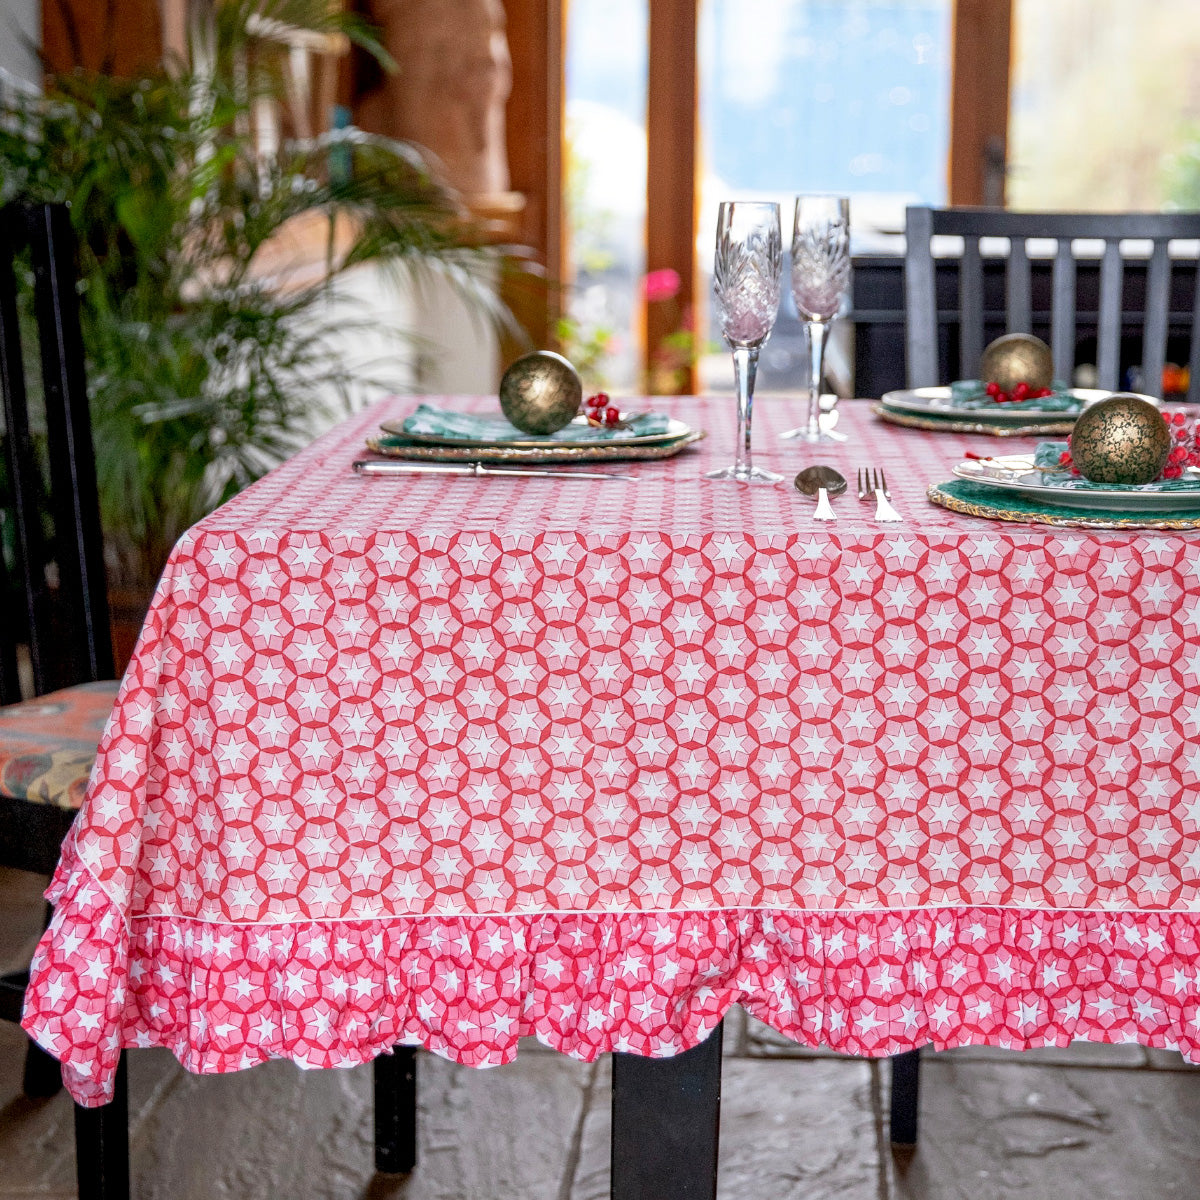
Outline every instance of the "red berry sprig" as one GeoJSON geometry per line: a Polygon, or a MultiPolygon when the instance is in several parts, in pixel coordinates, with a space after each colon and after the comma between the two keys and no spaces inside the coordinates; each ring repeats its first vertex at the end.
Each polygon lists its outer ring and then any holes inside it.
{"type": "Polygon", "coordinates": [[[600,392],[586,398],[584,402],[584,411],[590,425],[597,426],[614,426],[620,423],[620,414],[618,408],[610,404],[610,396],[604,392],[600,392]]]}
{"type": "Polygon", "coordinates": [[[1048,387],[1032,388],[1024,381],[1016,383],[1011,393],[1003,391],[998,383],[993,381],[986,384],[986,394],[998,403],[1020,402],[1030,399],[1040,399],[1052,394],[1052,389],[1048,387]]]}
{"type": "Polygon", "coordinates": [[[1178,411],[1173,413],[1163,412],[1164,420],[1171,431],[1174,443],[1168,455],[1167,463],[1160,475],[1162,479],[1179,478],[1186,467],[1200,467],[1200,422],[1194,423],[1190,434],[1187,428],[1188,415],[1178,411]]]}

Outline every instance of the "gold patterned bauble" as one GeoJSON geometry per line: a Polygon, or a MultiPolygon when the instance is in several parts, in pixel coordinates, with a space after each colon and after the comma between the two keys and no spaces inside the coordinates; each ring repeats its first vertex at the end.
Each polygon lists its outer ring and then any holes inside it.
{"type": "Polygon", "coordinates": [[[1118,393],[1085,409],[1077,421],[1070,439],[1070,450],[1073,464],[1085,478],[1098,483],[1134,485],[1148,483],[1157,478],[1165,464],[1172,445],[1171,435],[1160,411],[1146,399],[1127,393],[1118,393]]]}
{"type": "Polygon", "coordinates": [[[1010,393],[1022,381],[1032,390],[1049,387],[1053,378],[1053,360],[1050,348],[1040,338],[1024,333],[1011,333],[996,339],[987,346],[981,358],[980,377],[983,382],[996,382],[1003,392],[1010,393]]]}
{"type": "Polygon", "coordinates": [[[563,428],[578,414],[582,398],[581,380],[571,363],[562,356],[550,351],[538,351],[523,356],[512,363],[502,377],[499,392],[500,405],[504,415],[512,425],[526,433],[544,435],[553,433],[563,428]]]}

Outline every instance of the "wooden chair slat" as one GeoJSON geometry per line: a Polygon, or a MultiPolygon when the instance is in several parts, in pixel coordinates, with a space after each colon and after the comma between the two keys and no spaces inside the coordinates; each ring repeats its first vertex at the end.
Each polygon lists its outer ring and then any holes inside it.
{"type": "Polygon", "coordinates": [[[1200,403],[1200,266],[1197,267],[1192,306],[1192,316],[1193,320],[1189,356],[1189,386],[1187,396],[1188,403],[1200,403]]]}
{"type": "MultiPolygon", "coordinates": [[[[12,428],[12,412],[24,413],[24,385],[16,307],[16,293],[10,254],[5,252],[6,231],[0,219],[0,392],[2,396],[5,431],[12,428]]],[[[0,704],[14,703],[21,698],[16,655],[18,622],[15,614],[4,615],[7,599],[0,600],[0,644],[0,704]]],[[[9,598],[11,585],[2,545],[8,541],[10,527],[16,544],[18,530],[15,506],[13,511],[0,510],[0,592],[0,597],[9,598]]],[[[16,452],[10,435],[5,438],[4,470],[9,481],[15,480],[20,456],[16,452]]]]}
{"type": "Polygon", "coordinates": [[[952,236],[978,235],[983,232],[984,236],[1059,239],[1196,239],[1198,223],[1196,213],[1043,213],[1009,212],[994,209],[960,207],[930,210],[934,215],[932,232],[952,236]]]}
{"type": "Polygon", "coordinates": [[[1142,392],[1162,398],[1162,377],[1166,355],[1171,268],[1167,241],[1159,240],[1155,242],[1147,273],[1145,315],[1142,357],[1142,392]]]}
{"type": "Polygon", "coordinates": [[[933,386],[938,383],[938,350],[934,266],[930,242],[933,230],[933,214],[931,209],[910,207],[907,211],[907,246],[905,265],[905,284],[906,310],[910,313],[933,313],[933,320],[908,321],[906,331],[906,373],[909,387],[933,386]]]}
{"type": "Polygon", "coordinates": [[[1032,333],[1031,281],[1029,260],[1024,240],[1015,236],[1011,240],[1006,275],[1006,313],[1008,332],[1032,333]]]}
{"type": "Polygon", "coordinates": [[[964,248],[959,268],[960,327],[960,349],[959,372],[963,378],[973,378],[977,375],[984,344],[983,289],[983,276],[978,237],[966,236],[964,240],[964,248]]]}
{"type": "MultiPolygon", "coordinates": [[[[0,390],[3,394],[6,457],[12,506],[5,518],[13,522],[13,542],[24,617],[36,691],[51,691],[50,661],[42,652],[49,647],[46,586],[42,565],[45,557],[41,525],[35,456],[31,442],[13,259],[24,237],[23,213],[12,207],[0,211],[0,390]]],[[[20,623],[16,613],[9,613],[0,623],[8,628],[12,640],[20,623]]],[[[0,594],[0,609],[9,605],[9,591],[0,594]]]]}
{"type": "Polygon", "coordinates": [[[114,673],[95,462],[85,379],[78,301],[75,289],[75,242],[66,208],[45,205],[26,213],[34,274],[34,299],[39,337],[49,452],[51,502],[55,525],[55,556],[60,580],[57,590],[62,642],[58,659],[62,686],[111,677],[114,673]]]}
{"type": "MultiPolygon", "coordinates": [[[[14,622],[7,620],[0,623],[0,705],[15,703],[21,699],[21,692],[17,661],[17,645],[14,622]]],[[[9,573],[5,563],[3,554],[0,554],[0,594],[7,595],[10,587],[9,573]]]]}
{"type": "Polygon", "coordinates": [[[1100,270],[1100,291],[1098,325],[1098,349],[1097,353],[1098,387],[1107,390],[1118,390],[1120,386],[1120,348],[1122,325],[1123,263],[1120,255],[1119,240],[1113,237],[1106,242],[1100,270]]]}
{"type": "Polygon", "coordinates": [[[1055,376],[1069,384],[1072,382],[1075,364],[1076,308],[1076,266],[1072,250],[1072,238],[1062,237],[1058,239],[1052,277],[1051,344],[1055,376]]]}

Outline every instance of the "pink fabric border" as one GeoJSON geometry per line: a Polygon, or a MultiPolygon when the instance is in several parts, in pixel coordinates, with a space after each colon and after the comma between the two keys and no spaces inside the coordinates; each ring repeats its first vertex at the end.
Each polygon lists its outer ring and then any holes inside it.
{"type": "Polygon", "coordinates": [[[191,1072],[224,1073],[280,1057],[314,1068],[362,1064],[399,1043],[418,1044],[459,1063],[485,1067],[513,1060],[520,1036],[535,1035],[549,1046],[587,1062],[610,1049],[667,1057],[703,1041],[734,1002],[794,1041],[857,1055],[888,1055],[923,1045],[1063,1046],[1073,1039],[1166,1046],[1200,1062],[1200,913],[1031,911],[985,908],[839,912],[724,910],[717,912],[401,918],[274,925],[222,925],[165,917],[134,917],[129,924],[69,849],[48,895],[59,907],[36,958],[22,1023],[32,1037],[62,1061],[70,1094],[88,1107],[109,1099],[120,1049],[166,1045],[191,1072]]]}

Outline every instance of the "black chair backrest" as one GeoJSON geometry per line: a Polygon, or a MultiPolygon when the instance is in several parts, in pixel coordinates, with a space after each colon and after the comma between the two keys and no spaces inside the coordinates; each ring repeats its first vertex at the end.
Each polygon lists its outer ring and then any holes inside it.
{"type": "Polygon", "coordinates": [[[3,443],[8,485],[0,527],[12,556],[8,564],[0,551],[0,704],[20,700],[16,648],[21,641],[28,645],[36,694],[114,675],[95,465],[88,406],[76,282],[76,244],[67,208],[61,205],[11,205],[0,210],[0,387],[3,393],[3,443]],[[27,250],[33,281],[32,306],[37,328],[44,412],[44,443],[36,419],[31,423],[22,350],[17,283],[19,262],[27,250]],[[44,486],[41,461],[48,465],[49,487],[44,486]]]}
{"type": "MultiPolygon", "coordinates": [[[[910,388],[948,383],[939,376],[938,319],[931,239],[937,234],[962,237],[963,251],[959,264],[959,376],[974,377],[984,346],[983,272],[979,240],[984,237],[1008,238],[1010,243],[1005,280],[1006,332],[1032,332],[1031,271],[1026,239],[1052,239],[1057,242],[1052,271],[1051,345],[1056,377],[1070,382],[1076,362],[1076,260],[1071,242],[1076,239],[1103,241],[1097,326],[1097,385],[1113,391],[1120,387],[1120,351],[1125,314],[1123,310],[1124,261],[1120,249],[1121,240],[1151,240],[1142,328],[1142,390],[1159,397],[1167,343],[1172,264],[1169,241],[1200,239],[1200,213],[1014,213],[991,209],[909,207],[907,211],[905,265],[907,379],[910,388]]],[[[1200,400],[1200,338],[1191,336],[1189,401],[1200,400]]],[[[1197,269],[1198,286],[1191,305],[1193,329],[1200,292],[1200,273],[1197,269]]]]}

